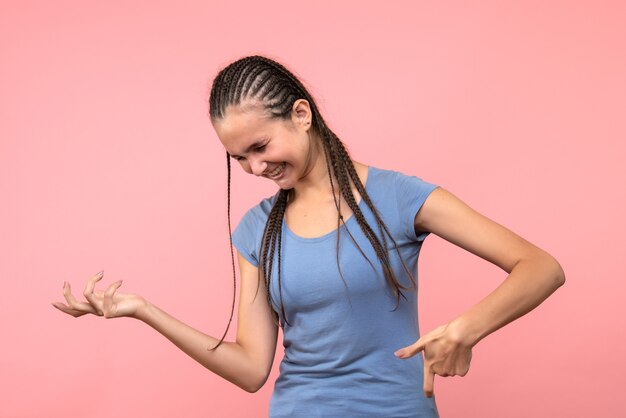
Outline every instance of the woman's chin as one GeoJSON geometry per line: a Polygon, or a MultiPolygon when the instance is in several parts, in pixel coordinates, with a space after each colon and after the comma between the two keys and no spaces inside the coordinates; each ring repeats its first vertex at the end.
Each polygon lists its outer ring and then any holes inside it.
{"type": "Polygon", "coordinates": [[[290,179],[280,178],[282,179],[273,180],[280,188],[284,190],[288,190],[293,188],[293,185],[291,181],[288,180],[290,179]]]}

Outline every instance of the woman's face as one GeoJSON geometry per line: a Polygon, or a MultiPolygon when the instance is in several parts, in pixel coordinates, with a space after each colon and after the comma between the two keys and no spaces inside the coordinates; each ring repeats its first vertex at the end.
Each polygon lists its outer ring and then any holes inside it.
{"type": "Polygon", "coordinates": [[[267,178],[275,182],[283,189],[291,189],[310,172],[314,165],[317,157],[316,147],[311,147],[311,141],[309,131],[311,124],[311,115],[308,101],[300,99],[294,103],[291,119],[269,119],[259,106],[231,106],[227,107],[223,118],[212,123],[220,140],[231,157],[239,162],[243,169],[248,173],[267,178]]]}

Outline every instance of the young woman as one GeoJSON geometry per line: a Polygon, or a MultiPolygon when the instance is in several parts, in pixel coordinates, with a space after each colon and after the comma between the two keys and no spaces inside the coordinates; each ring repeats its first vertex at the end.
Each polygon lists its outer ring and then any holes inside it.
{"type": "Polygon", "coordinates": [[[88,279],[84,293],[87,302],[75,300],[68,284],[63,284],[67,305],[55,302],[54,306],[74,317],[89,313],[107,317],[129,316],[144,321],[205,367],[251,393],[265,384],[273,362],[279,325],[283,329],[285,354],[270,405],[270,417],[438,417],[433,391],[434,376],[465,375],[469,369],[473,346],[487,335],[533,309],[565,282],[564,272],[554,257],[502,226],[481,215],[445,189],[415,177],[353,161],[336,135],[328,128],[309,92],[291,72],[275,61],[258,55],[234,61],[215,77],[210,96],[210,119],[227,153],[230,207],[230,160],[237,161],[246,172],[276,183],[280,190],[248,211],[232,234],[232,242],[237,249],[241,283],[236,339],[232,343],[214,338],[184,324],[140,296],[118,292],[120,280],[103,291],[94,289],[103,273],[88,279]],[[423,241],[431,232],[502,268],[509,274],[500,286],[482,300],[447,323],[421,336],[418,328],[416,290],[416,264],[423,241]]]}

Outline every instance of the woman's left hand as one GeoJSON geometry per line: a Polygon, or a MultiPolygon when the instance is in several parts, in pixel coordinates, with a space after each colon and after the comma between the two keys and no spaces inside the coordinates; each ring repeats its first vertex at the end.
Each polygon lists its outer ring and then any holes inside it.
{"type": "Polygon", "coordinates": [[[409,358],[422,351],[424,352],[424,392],[426,397],[433,397],[434,379],[435,375],[446,376],[465,376],[469,369],[472,355],[472,346],[464,342],[459,333],[449,324],[445,324],[422,336],[412,345],[397,350],[394,354],[401,359],[409,358]]]}

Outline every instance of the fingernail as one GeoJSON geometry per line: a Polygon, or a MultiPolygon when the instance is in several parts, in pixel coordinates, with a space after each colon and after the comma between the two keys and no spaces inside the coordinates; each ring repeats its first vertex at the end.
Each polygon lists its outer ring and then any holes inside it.
{"type": "Polygon", "coordinates": [[[101,271],[95,276],[100,277],[102,276],[104,271],[103,270],[101,271]]]}

